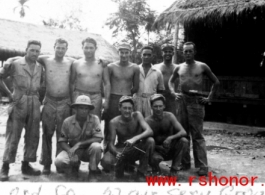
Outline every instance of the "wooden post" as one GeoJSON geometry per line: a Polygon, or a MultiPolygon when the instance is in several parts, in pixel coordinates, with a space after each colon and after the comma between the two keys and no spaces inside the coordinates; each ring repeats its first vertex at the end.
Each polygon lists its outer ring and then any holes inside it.
{"type": "Polygon", "coordinates": [[[177,61],[177,50],[178,42],[179,36],[178,38],[179,30],[179,23],[176,23],[175,27],[174,42],[175,50],[174,54],[173,63],[175,63],[176,65],[177,61]]]}

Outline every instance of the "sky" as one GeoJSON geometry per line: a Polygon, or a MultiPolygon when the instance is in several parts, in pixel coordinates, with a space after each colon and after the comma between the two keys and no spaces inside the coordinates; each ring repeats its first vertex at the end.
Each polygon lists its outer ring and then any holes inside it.
{"type": "MultiPolygon", "coordinates": [[[[25,8],[26,14],[24,18],[20,18],[19,13],[20,9],[19,7],[18,0],[0,0],[0,18],[30,23],[42,25],[42,21],[50,18],[57,19],[61,19],[72,11],[80,18],[82,22],[82,26],[86,27],[90,33],[101,34],[108,42],[113,43],[110,29],[104,25],[108,17],[118,9],[117,4],[109,0],[30,0],[24,5],[29,6],[25,8]],[[17,9],[13,9],[17,7],[17,9]]],[[[149,4],[151,9],[156,11],[158,14],[162,12],[177,0],[147,0],[148,4],[149,4]]]]}

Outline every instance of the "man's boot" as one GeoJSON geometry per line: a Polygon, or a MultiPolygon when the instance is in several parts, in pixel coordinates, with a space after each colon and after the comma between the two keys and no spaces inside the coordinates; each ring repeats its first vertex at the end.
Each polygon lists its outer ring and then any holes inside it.
{"type": "Polygon", "coordinates": [[[98,177],[101,173],[101,171],[100,170],[96,170],[94,171],[90,169],[89,170],[88,181],[91,182],[97,182],[98,181],[98,177]]]}
{"type": "Polygon", "coordinates": [[[208,174],[208,167],[200,167],[199,171],[197,172],[199,176],[207,176],[208,174]]]}
{"type": "Polygon", "coordinates": [[[49,175],[51,172],[51,165],[44,165],[44,167],[42,171],[42,174],[45,175],[49,175]]]}
{"type": "Polygon", "coordinates": [[[9,167],[9,163],[6,163],[4,161],[0,172],[0,180],[3,181],[7,181],[8,179],[9,167]]]}
{"type": "Polygon", "coordinates": [[[24,161],[22,161],[22,165],[21,169],[23,174],[35,176],[37,176],[41,174],[41,171],[33,168],[29,163],[30,162],[24,161]]]}

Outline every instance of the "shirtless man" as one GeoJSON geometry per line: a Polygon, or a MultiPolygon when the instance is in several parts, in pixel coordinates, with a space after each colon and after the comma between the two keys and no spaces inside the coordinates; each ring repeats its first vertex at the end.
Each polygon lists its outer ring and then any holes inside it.
{"type": "Polygon", "coordinates": [[[84,57],[74,62],[71,69],[71,89],[72,101],[74,102],[76,98],[80,95],[85,95],[89,96],[95,108],[91,113],[97,115],[101,120],[102,96],[102,82],[104,83],[105,89],[105,101],[103,106],[106,111],[108,108],[110,89],[109,75],[107,71],[106,67],[101,60],[95,58],[95,54],[97,47],[97,42],[93,39],[88,37],[82,41],[82,46],[84,57]]]}
{"type": "MultiPolygon", "coordinates": [[[[169,88],[171,92],[175,97],[177,102],[177,118],[182,125],[186,131],[190,140],[190,134],[191,134],[193,145],[193,149],[195,164],[195,168],[200,168],[198,172],[199,176],[208,175],[208,169],[206,149],[205,140],[202,133],[203,129],[203,121],[205,113],[204,108],[204,104],[210,102],[219,84],[219,80],[217,78],[212,72],[210,68],[204,63],[194,60],[195,52],[195,44],[191,42],[186,42],[183,47],[183,51],[185,62],[177,66],[174,71],[172,76],[169,80],[169,88]],[[205,74],[213,83],[211,90],[207,98],[202,96],[203,78],[205,74]],[[180,93],[175,93],[174,88],[174,84],[175,80],[179,80],[179,85],[180,93]]],[[[183,169],[189,169],[191,166],[189,148],[184,156],[182,163],[183,169]]]]}
{"type": "MultiPolygon", "coordinates": [[[[62,150],[58,141],[60,135],[61,127],[64,119],[70,116],[70,91],[69,86],[70,82],[70,71],[73,60],[65,57],[66,52],[68,47],[68,42],[64,39],[60,38],[55,41],[54,49],[56,54],[52,55],[42,55],[38,57],[38,62],[44,67],[45,71],[45,76],[46,92],[45,97],[43,101],[43,107],[41,116],[43,133],[42,138],[42,151],[41,155],[40,164],[44,165],[42,173],[46,175],[50,174],[50,170],[52,162],[52,138],[55,130],[56,132],[57,144],[56,153],[56,157],[62,150]]],[[[8,60],[8,61],[20,58],[22,57],[16,57],[8,60]]]]}
{"type": "Polygon", "coordinates": [[[120,61],[115,62],[108,65],[108,70],[110,81],[110,91],[109,108],[104,114],[105,123],[104,134],[105,140],[105,145],[106,147],[109,137],[108,138],[109,128],[109,124],[110,120],[119,115],[120,115],[119,106],[119,101],[122,96],[125,95],[131,96],[133,94],[138,91],[139,85],[139,77],[140,71],[138,65],[137,65],[133,63],[129,62],[129,60],[131,53],[131,49],[129,45],[124,43],[120,45],[119,45],[118,49],[120,58],[120,61]]]}
{"type": "Polygon", "coordinates": [[[110,140],[108,146],[109,150],[104,156],[101,162],[101,164],[105,170],[115,170],[115,178],[120,179],[123,177],[125,164],[132,163],[140,159],[140,164],[137,173],[138,178],[137,179],[146,181],[144,176],[146,172],[148,163],[153,153],[155,143],[152,137],[153,133],[149,126],[145,121],[141,113],[137,111],[133,113],[134,103],[133,98],[129,96],[122,96],[119,101],[119,108],[121,115],[116,117],[110,121],[110,140]],[[116,135],[119,142],[115,145],[116,135]]]}
{"type": "Polygon", "coordinates": [[[64,57],[68,47],[68,42],[65,40],[60,38],[55,41],[54,47],[55,51],[54,57],[50,55],[46,56],[39,56],[38,61],[45,67],[45,74],[46,92],[45,97],[43,103],[44,106],[42,110],[42,126],[43,130],[42,141],[42,151],[41,155],[40,164],[44,165],[42,173],[46,175],[50,174],[50,170],[52,161],[52,138],[55,130],[57,142],[56,149],[56,156],[63,150],[58,142],[60,135],[60,133],[63,122],[66,118],[70,116],[70,106],[71,102],[70,98],[70,76],[71,66],[74,60],[64,57]]]}
{"type": "Polygon", "coordinates": [[[186,151],[188,147],[188,140],[184,137],[187,135],[184,129],[173,114],[169,112],[164,112],[165,106],[165,102],[166,100],[164,96],[160,94],[155,94],[150,97],[150,102],[153,112],[153,114],[145,119],[153,131],[154,135],[155,145],[155,151],[152,156],[153,168],[154,173],[159,175],[161,172],[159,165],[160,162],[166,160],[172,160],[171,170],[170,171],[170,175],[177,176],[177,174],[183,155],[186,151]]]}
{"type": "Polygon", "coordinates": [[[159,69],[162,73],[164,81],[165,90],[164,90],[163,94],[166,99],[165,106],[165,111],[167,111],[173,113],[175,116],[176,114],[176,107],[175,98],[170,92],[168,84],[169,78],[172,76],[173,72],[177,65],[171,62],[174,55],[174,46],[170,44],[163,44],[161,47],[163,59],[163,62],[159,64],[155,65],[155,68],[159,69]]]}

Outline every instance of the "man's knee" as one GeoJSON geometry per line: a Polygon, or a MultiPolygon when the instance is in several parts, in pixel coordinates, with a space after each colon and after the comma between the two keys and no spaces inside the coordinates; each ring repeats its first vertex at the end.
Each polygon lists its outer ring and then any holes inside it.
{"type": "Polygon", "coordinates": [[[187,138],[183,137],[182,138],[181,137],[179,141],[184,145],[187,145],[188,147],[189,143],[189,140],[187,138]]]}
{"type": "Polygon", "coordinates": [[[153,165],[154,164],[158,164],[164,160],[164,158],[162,156],[156,154],[152,155],[152,159],[151,157],[152,160],[153,165]]]}
{"type": "Polygon", "coordinates": [[[155,145],[155,141],[153,137],[148,137],[146,140],[146,144],[147,146],[151,146],[154,147],[155,145]]]}
{"type": "Polygon", "coordinates": [[[70,165],[70,160],[68,156],[65,156],[68,154],[65,154],[65,151],[61,151],[63,152],[59,153],[55,159],[54,163],[56,167],[61,168],[63,168],[69,165],[70,165]]]}
{"type": "Polygon", "coordinates": [[[106,152],[101,161],[101,166],[106,170],[111,171],[109,170],[113,169],[114,166],[116,161],[115,157],[109,152],[106,152]]]}
{"type": "Polygon", "coordinates": [[[102,144],[95,142],[91,144],[88,150],[91,152],[89,153],[101,153],[102,151],[101,145],[102,144]]]}

